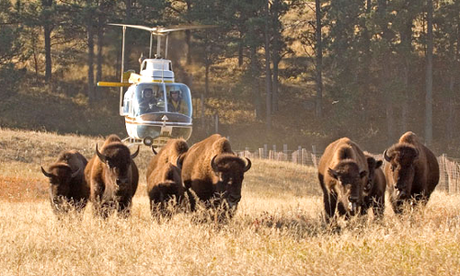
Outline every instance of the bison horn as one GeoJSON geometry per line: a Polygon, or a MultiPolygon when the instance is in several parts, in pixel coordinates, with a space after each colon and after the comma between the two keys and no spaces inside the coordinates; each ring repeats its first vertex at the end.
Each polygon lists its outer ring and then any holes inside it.
{"type": "Polygon", "coordinates": [[[105,163],[107,159],[104,155],[99,152],[98,148],[98,144],[96,144],[96,153],[100,160],[105,163]]]}
{"type": "Polygon", "coordinates": [[[82,168],[78,168],[78,170],[72,173],[71,176],[73,179],[75,177],[80,173],[81,169],[82,168]]]}
{"type": "Polygon", "coordinates": [[[387,150],[385,150],[383,154],[384,158],[388,163],[389,161],[390,163],[391,159],[387,154],[387,150]]]}
{"type": "Polygon", "coordinates": [[[183,157],[182,159],[183,155],[184,154],[180,154],[180,156],[179,154],[176,160],[176,166],[180,169],[182,169],[183,157]]]}
{"type": "Polygon", "coordinates": [[[151,145],[152,153],[153,151],[154,155],[157,155],[157,153],[154,147],[152,146],[151,145]]]}
{"type": "Polygon", "coordinates": [[[53,175],[47,172],[46,171],[41,165],[41,167],[42,173],[47,177],[49,178],[53,176],[53,175]]]}
{"type": "Polygon", "coordinates": [[[330,168],[328,168],[328,172],[330,176],[336,179],[338,179],[338,175],[337,171],[334,170],[330,168]]]}
{"type": "Polygon", "coordinates": [[[248,171],[251,167],[252,163],[250,159],[245,157],[246,161],[246,165],[244,169],[244,172],[248,171]]]}
{"type": "Polygon", "coordinates": [[[215,162],[215,160],[217,156],[216,154],[212,159],[211,162],[211,166],[214,172],[218,172],[218,168],[215,162]]]}
{"type": "Polygon", "coordinates": [[[138,148],[135,153],[131,155],[131,159],[135,159],[133,158],[137,157],[137,155],[138,155],[140,150],[140,146],[138,146],[138,148]]]}

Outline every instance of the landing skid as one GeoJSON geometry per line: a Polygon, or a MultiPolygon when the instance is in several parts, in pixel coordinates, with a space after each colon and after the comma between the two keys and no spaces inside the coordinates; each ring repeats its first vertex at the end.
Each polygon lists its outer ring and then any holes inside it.
{"type": "Polygon", "coordinates": [[[167,142],[172,137],[168,136],[159,136],[153,139],[149,138],[144,139],[145,140],[129,137],[127,137],[122,140],[123,143],[127,144],[128,147],[131,147],[135,145],[143,145],[150,146],[154,148],[162,148],[167,142]],[[151,139],[150,141],[146,143],[146,139],[151,139]]]}
{"type": "Polygon", "coordinates": [[[127,137],[122,140],[123,143],[127,144],[128,147],[132,147],[132,146],[136,145],[145,144],[142,142],[144,141],[140,139],[136,139],[131,137],[127,137]]]}

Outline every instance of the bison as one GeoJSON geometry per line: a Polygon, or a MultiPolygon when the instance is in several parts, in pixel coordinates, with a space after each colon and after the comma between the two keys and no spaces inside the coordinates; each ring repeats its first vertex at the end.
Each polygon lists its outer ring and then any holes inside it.
{"type": "Polygon", "coordinates": [[[224,206],[224,210],[235,210],[241,198],[241,191],[244,175],[251,167],[251,161],[247,158],[241,158],[235,155],[231,148],[230,142],[219,134],[215,134],[193,145],[182,157],[182,179],[186,188],[189,197],[191,210],[195,210],[196,201],[195,197],[204,202],[208,208],[211,207],[224,206]]]}
{"type": "Polygon", "coordinates": [[[49,166],[48,171],[41,167],[42,173],[49,179],[50,185],[50,199],[53,210],[57,215],[69,212],[71,210],[75,210],[80,213],[86,206],[90,195],[90,189],[84,177],[84,171],[88,162],[86,158],[75,150],[69,150],[60,153],[55,163],[49,166]]]}
{"type": "Polygon", "coordinates": [[[362,151],[356,143],[345,137],[337,140],[327,146],[324,153],[321,158],[318,167],[318,176],[322,191],[327,222],[335,216],[336,208],[341,216],[346,215],[346,216],[358,214],[358,210],[363,203],[363,189],[367,183],[368,179],[368,167],[366,159],[362,151]]]}
{"type": "Polygon", "coordinates": [[[373,209],[374,216],[377,218],[382,218],[384,212],[385,202],[386,179],[381,167],[384,161],[380,160],[376,160],[373,156],[365,152],[365,156],[367,161],[368,167],[368,181],[363,190],[363,194],[364,196],[362,208],[362,214],[366,213],[369,208],[373,209]]]}
{"type": "Polygon", "coordinates": [[[177,162],[178,158],[188,150],[188,145],[184,139],[170,139],[167,143],[151,160],[147,169],[147,192],[150,202],[150,208],[153,216],[157,215],[156,214],[155,210],[159,210],[159,215],[166,216],[170,216],[171,214],[167,209],[167,203],[171,200],[176,200],[177,203],[180,203],[184,197],[185,189],[182,182],[180,166],[177,162]]]}
{"type": "Polygon", "coordinates": [[[89,162],[85,170],[85,177],[91,189],[90,200],[92,201],[94,208],[96,214],[104,218],[108,217],[115,208],[118,212],[125,217],[129,215],[132,199],[137,189],[139,177],[138,169],[133,160],[139,153],[139,146],[135,154],[130,154],[129,148],[123,144],[119,137],[115,135],[110,135],[104,143],[100,152],[96,143],[96,153],[89,162]]]}
{"type": "Polygon", "coordinates": [[[384,151],[384,158],[387,162],[384,169],[388,182],[388,188],[390,196],[390,201],[394,211],[398,214],[403,211],[403,203],[409,203],[414,206],[419,203],[426,204],[439,181],[440,172],[439,165],[435,156],[427,147],[422,144],[414,133],[409,131],[402,135],[397,143],[384,151]]]}

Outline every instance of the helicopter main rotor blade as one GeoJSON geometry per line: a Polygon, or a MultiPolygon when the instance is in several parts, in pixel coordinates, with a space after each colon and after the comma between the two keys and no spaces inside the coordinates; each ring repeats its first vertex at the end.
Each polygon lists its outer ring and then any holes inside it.
{"type": "Polygon", "coordinates": [[[117,26],[128,27],[138,29],[145,30],[151,32],[156,32],[158,28],[156,27],[149,27],[141,25],[136,25],[124,24],[108,23],[108,25],[117,26]]]}
{"type": "Polygon", "coordinates": [[[190,25],[186,26],[179,26],[163,27],[157,27],[157,30],[153,32],[158,33],[167,33],[171,32],[185,30],[198,29],[215,28],[219,26],[213,25],[190,25]]]}
{"type": "Polygon", "coordinates": [[[181,26],[161,27],[162,26],[154,27],[149,27],[141,25],[122,24],[112,23],[108,23],[108,25],[126,27],[138,29],[149,31],[152,35],[165,35],[171,32],[184,30],[199,29],[213,28],[218,27],[215,25],[191,25],[181,26]]]}

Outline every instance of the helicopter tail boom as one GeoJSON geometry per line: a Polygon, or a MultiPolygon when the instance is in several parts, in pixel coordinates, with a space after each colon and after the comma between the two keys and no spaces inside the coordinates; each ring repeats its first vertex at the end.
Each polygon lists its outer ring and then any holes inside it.
{"type": "Polygon", "coordinates": [[[107,82],[101,81],[97,83],[97,86],[102,87],[128,87],[132,84],[131,83],[117,82],[107,82]]]}

